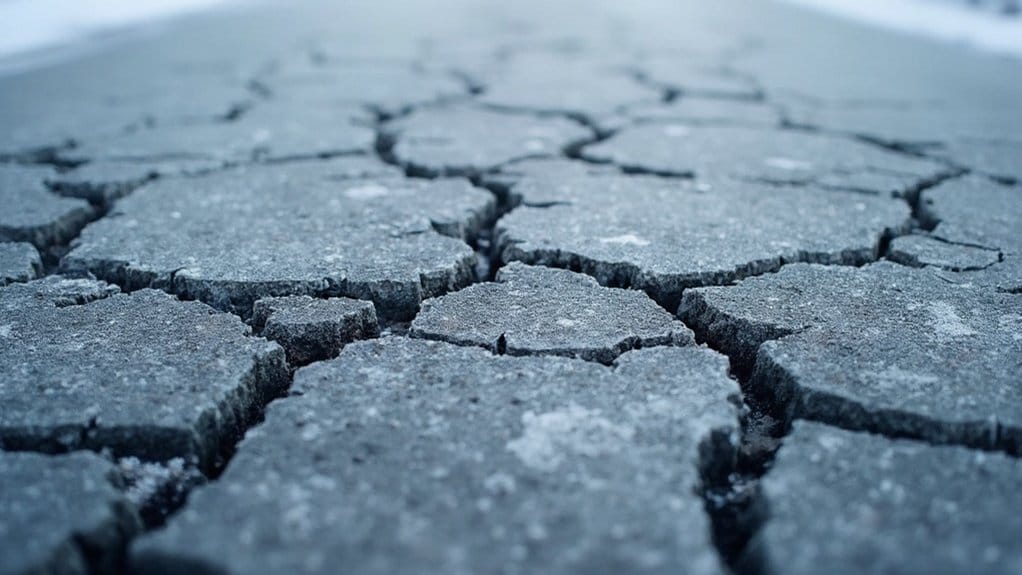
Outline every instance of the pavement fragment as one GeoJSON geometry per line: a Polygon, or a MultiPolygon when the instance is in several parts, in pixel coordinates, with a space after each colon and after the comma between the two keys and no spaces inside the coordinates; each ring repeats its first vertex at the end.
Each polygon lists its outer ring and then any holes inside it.
{"type": "Polygon", "coordinates": [[[882,238],[905,230],[911,213],[906,203],[890,197],[796,187],[734,182],[710,186],[676,179],[608,174],[582,164],[559,161],[531,161],[511,166],[501,178],[517,178],[508,193],[526,204],[500,219],[497,225],[498,252],[504,262],[514,261],[578,270],[595,277],[603,285],[641,288],[667,309],[675,309],[682,290],[690,287],[730,283],[741,278],[777,270],[785,263],[803,261],[831,264],[859,265],[876,259],[882,238]]]}
{"type": "Polygon", "coordinates": [[[699,179],[714,183],[727,179],[782,184],[815,185],[819,188],[852,190],[878,193],[907,195],[922,185],[947,173],[949,169],[932,161],[898,154],[847,138],[804,131],[770,129],[733,125],[696,125],[671,123],[667,124],[643,124],[623,129],[611,138],[583,149],[582,156],[591,161],[612,163],[629,170],[671,175],[693,175],[699,179]],[[887,176],[878,182],[877,175],[887,176]]]}
{"type": "Polygon", "coordinates": [[[655,56],[642,58],[635,69],[648,83],[660,86],[682,96],[698,96],[707,98],[752,100],[760,97],[760,88],[748,77],[709,63],[713,59],[696,59],[678,54],[663,54],[655,56]]]}
{"type": "Polygon", "coordinates": [[[492,170],[507,163],[527,158],[557,156],[568,146],[594,137],[591,131],[574,121],[559,117],[543,117],[527,114],[516,114],[463,105],[454,107],[421,109],[410,116],[383,124],[383,135],[394,143],[392,153],[396,160],[407,169],[425,175],[471,175],[492,170]]]}
{"type": "Polygon", "coordinates": [[[290,64],[262,79],[272,93],[274,100],[281,102],[296,110],[307,109],[328,109],[337,107],[370,109],[384,117],[393,117],[425,105],[445,102],[466,96],[467,90],[465,84],[449,72],[432,70],[426,67],[395,62],[380,61],[370,62],[340,59],[336,61],[314,64],[290,64]]]}
{"type": "Polygon", "coordinates": [[[150,53],[148,58],[111,66],[98,61],[78,62],[71,68],[45,70],[6,82],[0,94],[0,159],[14,159],[22,161],[49,161],[76,143],[154,126],[168,126],[225,121],[228,117],[251,104],[255,98],[242,81],[216,71],[197,71],[198,66],[187,72],[155,64],[150,53]]]}
{"type": "Polygon", "coordinates": [[[375,139],[370,117],[363,109],[330,107],[310,108],[273,102],[258,104],[234,122],[178,125],[138,130],[87,141],[60,155],[68,162],[85,164],[71,172],[54,178],[58,188],[71,195],[95,199],[97,193],[105,202],[125,194],[119,190],[136,186],[156,177],[199,174],[245,163],[318,158],[349,154],[365,154],[372,151],[375,139]]]}
{"type": "Polygon", "coordinates": [[[515,355],[561,355],[609,364],[627,350],[657,346],[694,344],[692,334],[685,326],[641,292],[600,286],[594,278],[566,270],[529,266],[514,262],[499,270],[495,282],[476,284],[457,292],[424,302],[423,308],[411,325],[411,337],[439,340],[461,345],[477,345],[496,353],[515,355]]]}
{"type": "Polygon", "coordinates": [[[355,157],[318,162],[289,164],[287,171],[269,167],[246,167],[196,178],[157,180],[119,202],[113,214],[85,229],[76,248],[63,259],[66,268],[87,270],[100,278],[131,287],[158,286],[189,299],[197,299],[247,317],[255,300],[263,297],[287,295],[341,296],[372,300],[383,318],[411,319],[422,300],[469,284],[476,256],[465,241],[470,241],[495,214],[494,196],[461,180],[424,181],[389,178],[350,179],[352,166],[363,166],[367,159],[355,157]]]}
{"type": "Polygon", "coordinates": [[[0,242],[26,242],[32,244],[41,251],[69,242],[95,215],[95,211],[86,201],[61,197],[50,192],[45,185],[45,180],[54,174],[51,168],[6,164],[0,164],[0,203],[4,208],[0,213],[0,242]]]}
{"type": "Polygon", "coordinates": [[[891,241],[891,259],[950,270],[944,276],[950,281],[978,284],[1010,292],[1022,292],[1022,188],[1002,185],[978,176],[968,176],[946,182],[922,192],[920,200],[923,219],[937,224],[929,234],[907,236],[891,241]]]}
{"type": "Polygon", "coordinates": [[[778,273],[745,280],[733,287],[709,287],[686,291],[678,316],[695,330],[698,339],[730,355],[739,373],[752,371],[749,389],[780,406],[787,421],[802,418],[889,435],[1006,451],[1016,455],[1022,452],[1022,392],[1017,375],[1022,368],[1022,298],[982,288],[949,283],[932,272],[881,262],[861,268],[833,267],[799,264],[785,266],[778,273]]]}
{"type": "Polygon", "coordinates": [[[566,358],[493,356],[482,349],[394,337],[348,345],[338,358],[298,370],[293,389],[301,394],[271,404],[264,424],[251,430],[220,481],[195,491],[166,529],[141,538],[132,549],[132,566],[140,572],[333,573],[339,563],[358,573],[593,572],[722,573],[722,567],[710,541],[710,525],[696,491],[703,463],[725,474],[737,440],[737,384],[726,376],[727,359],[702,348],[658,348],[627,352],[611,367],[566,358]]]}
{"type": "Polygon", "coordinates": [[[805,575],[819,573],[821,564],[834,574],[881,573],[1013,574],[1022,569],[1022,549],[1019,545],[1022,517],[1014,511],[1022,505],[1022,461],[1001,454],[981,453],[958,447],[937,446],[846,431],[808,422],[798,422],[783,444],[772,467],[760,484],[768,518],[749,546],[742,563],[765,574],[805,575]]]}
{"type": "Polygon", "coordinates": [[[69,280],[53,275],[45,280],[7,286],[0,293],[0,370],[7,375],[0,391],[0,447],[9,450],[28,450],[55,453],[78,449],[109,450],[115,455],[163,461],[179,456],[209,472],[267,402],[282,392],[288,383],[283,350],[276,345],[248,335],[248,327],[234,316],[217,313],[199,302],[180,302],[160,291],[143,290],[128,294],[116,294],[116,287],[90,280],[69,280]]]}
{"type": "Polygon", "coordinates": [[[307,296],[267,297],[256,301],[253,308],[252,324],[255,331],[261,336],[278,343],[285,349],[290,367],[295,367],[335,357],[345,345],[354,341],[379,336],[379,327],[372,302],[341,298],[318,299],[307,296]]]}
{"type": "Polygon", "coordinates": [[[626,114],[632,121],[640,123],[701,124],[743,125],[763,127],[779,127],[781,123],[781,116],[775,108],[762,101],[738,99],[724,99],[693,97],[681,97],[668,102],[633,106],[629,107],[626,114]]]}
{"type": "Polygon", "coordinates": [[[0,242],[0,287],[15,282],[24,282],[34,279],[43,274],[42,263],[39,253],[32,244],[21,242],[0,242]]]}
{"type": "Polygon", "coordinates": [[[141,527],[137,514],[118,488],[116,474],[112,464],[92,453],[76,453],[58,456],[48,456],[39,454],[0,452],[0,542],[0,574],[55,573],[77,575],[98,572],[113,572],[123,559],[123,553],[128,541],[141,527]]]}
{"type": "Polygon", "coordinates": [[[489,106],[500,109],[531,112],[539,114],[576,117],[600,126],[610,122],[628,106],[646,103],[650,104],[662,100],[662,95],[657,91],[642,85],[621,66],[612,63],[573,58],[559,58],[546,53],[537,53],[514,58],[508,70],[486,81],[486,89],[478,100],[489,106]]]}

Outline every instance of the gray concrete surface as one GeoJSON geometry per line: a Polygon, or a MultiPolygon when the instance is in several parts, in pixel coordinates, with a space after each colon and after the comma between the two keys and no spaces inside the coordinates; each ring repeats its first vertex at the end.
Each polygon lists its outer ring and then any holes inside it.
{"type": "Polygon", "coordinates": [[[825,562],[840,572],[1017,572],[1022,541],[1013,482],[1022,443],[1022,201],[1022,63],[960,46],[892,33],[769,1],[425,2],[305,0],[238,4],[95,40],[86,50],[0,78],[0,468],[0,527],[29,541],[0,538],[0,574],[78,569],[90,573],[412,572],[761,573],[804,571],[825,562]],[[141,533],[117,518],[141,517],[141,533]]]}

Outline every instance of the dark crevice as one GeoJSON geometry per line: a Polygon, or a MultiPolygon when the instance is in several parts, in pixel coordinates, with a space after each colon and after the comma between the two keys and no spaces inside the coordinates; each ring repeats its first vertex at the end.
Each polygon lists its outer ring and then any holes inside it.
{"type": "Polygon", "coordinates": [[[929,232],[934,230],[940,222],[939,218],[930,208],[924,197],[924,192],[948,182],[962,177],[969,173],[966,169],[956,169],[938,174],[931,178],[923,180],[903,194],[910,207],[913,219],[920,230],[929,232]]]}
{"type": "Polygon", "coordinates": [[[740,561],[746,547],[765,519],[762,513],[759,482],[770,468],[785,431],[776,412],[777,407],[748,392],[748,381],[739,381],[743,391],[743,415],[740,422],[740,440],[735,468],[724,477],[705,477],[702,495],[705,507],[711,521],[713,541],[724,563],[736,573],[744,572],[740,561]]]}
{"type": "Polygon", "coordinates": [[[691,288],[732,285],[741,280],[777,272],[785,265],[796,263],[805,263],[859,267],[878,261],[886,237],[901,233],[901,230],[886,229],[877,236],[876,244],[869,248],[851,249],[836,253],[799,251],[770,258],[746,263],[731,270],[703,274],[695,273],[667,275],[663,277],[656,277],[647,273],[638,265],[626,262],[608,262],[590,258],[581,254],[553,249],[525,251],[517,250],[518,243],[502,235],[498,224],[497,233],[497,250],[501,262],[520,261],[526,264],[565,269],[591,276],[604,286],[644,291],[651,298],[668,312],[674,314],[677,310],[684,290],[691,288]]]}
{"type": "Polygon", "coordinates": [[[182,507],[189,493],[195,488],[205,484],[208,480],[195,466],[188,464],[179,458],[166,462],[145,462],[133,457],[117,460],[117,472],[128,498],[136,508],[146,530],[156,529],[164,525],[168,517],[182,507]]]}
{"type": "Polygon", "coordinates": [[[741,429],[741,442],[735,471],[723,481],[706,483],[703,496],[713,527],[714,542],[726,564],[737,574],[757,573],[761,566],[742,553],[767,517],[767,507],[760,496],[759,482],[772,465],[776,452],[795,419],[808,419],[847,430],[868,432],[891,438],[906,438],[938,445],[952,444],[983,450],[1000,451],[1017,458],[1019,446],[1006,444],[1001,426],[997,421],[960,425],[959,436],[955,441],[940,440],[924,429],[937,423],[910,413],[884,413],[871,411],[857,402],[800,389],[787,372],[759,351],[762,344],[798,333],[774,325],[748,323],[714,310],[696,297],[682,305],[677,316],[695,332],[697,341],[729,357],[732,374],[740,381],[745,409],[741,429]],[[905,423],[895,430],[879,419],[891,420],[890,415],[895,415],[905,423]],[[808,402],[814,406],[809,410],[803,408],[808,402]]]}
{"type": "Polygon", "coordinates": [[[908,267],[923,269],[924,268],[935,268],[952,272],[974,272],[986,270],[1006,260],[1003,252],[993,248],[965,243],[953,242],[933,235],[919,234],[920,237],[954,246],[976,249],[997,253],[997,259],[984,265],[970,266],[963,266],[948,264],[927,263],[922,261],[914,254],[902,252],[891,252],[886,255],[886,260],[908,267]]]}

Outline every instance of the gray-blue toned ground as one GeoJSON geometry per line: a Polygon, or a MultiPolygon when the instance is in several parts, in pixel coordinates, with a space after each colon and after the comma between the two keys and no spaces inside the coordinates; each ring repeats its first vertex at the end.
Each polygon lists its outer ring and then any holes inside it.
{"type": "Polygon", "coordinates": [[[1022,527],[1018,519],[1022,437],[1022,63],[854,25],[780,4],[735,0],[716,2],[339,3],[312,1],[247,6],[193,17],[74,59],[0,80],[0,573],[768,573],[1011,573],[1022,571],[1022,527]]]}

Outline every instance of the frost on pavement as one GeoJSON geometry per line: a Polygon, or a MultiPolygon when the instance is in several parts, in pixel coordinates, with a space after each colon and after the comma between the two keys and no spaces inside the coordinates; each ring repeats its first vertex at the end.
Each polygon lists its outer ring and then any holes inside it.
{"type": "Polygon", "coordinates": [[[475,284],[461,291],[424,302],[422,310],[413,322],[410,334],[414,337],[440,340],[463,345],[477,345],[495,352],[517,355],[562,355],[610,364],[617,356],[630,349],[662,345],[682,345],[692,343],[691,331],[641,292],[600,286],[593,278],[569,271],[513,263],[499,270],[495,283],[475,284]]]}
{"type": "Polygon", "coordinates": [[[256,298],[284,295],[344,296],[372,300],[383,317],[405,319],[415,314],[421,300],[469,284],[476,255],[466,242],[493,216],[494,196],[462,180],[422,181],[391,178],[347,179],[346,158],[329,163],[293,164],[286,172],[267,167],[250,167],[187,180],[156,181],[117,204],[114,214],[84,230],[79,245],[64,261],[71,269],[85,269],[100,278],[130,287],[153,286],[247,316],[256,298]]]}
{"type": "Polygon", "coordinates": [[[149,290],[117,295],[115,288],[90,280],[70,280],[54,277],[0,289],[0,370],[7,375],[0,389],[0,447],[9,450],[28,450],[56,453],[76,449],[111,450],[115,456],[132,455],[158,461],[180,456],[208,470],[213,468],[267,401],[281,393],[287,383],[283,350],[276,345],[248,335],[248,328],[235,316],[218,313],[198,302],[180,302],[165,293],[149,290]]]}
{"type": "Polygon", "coordinates": [[[932,231],[895,239],[891,244],[892,258],[911,265],[926,266],[948,270],[942,277],[958,283],[974,283],[1010,292],[1022,293],[1022,187],[1002,185],[985,178],[972,176],[950,181],[923,192],[921,196],[922,216],[927,220],[936,224],[932,231]]]}
{"type": "Polygon", "coordinates": [[[787,419],[805,418],[855,429],[1018,453],[1022,450],[1022,388],[1017,384],[1022,358],[1022,298],[979,287],[951,284],[930,270],[918,270],[883,262],[860,268],[791,265],[772,275],[748,279],[733,287],[710,287],[686,291],[678,315],[696,330],[696,336],[735,358],[739,369],[752,369],[751,390],[772,398],[784,408],[787,419]]]}
{"type": "Polygon", "coordinates": [[[668,178],[616,175],[592,167],[557,161],[536,161],[511,166],[504,181],[513,180],[508,193],[525,204],[497,222],[498,245],[502,259],[578,270],[594,276],[602,285],[627,286],[644,290],[660,303],[673,310],[684,288],[720,284],[778,269],[783,263],[803,261],[833,264],[860,264],[876,259],[882,238],[905,228],[910,214],[905,201],[876,195],[730,182],[710,186],[668,178]]]}
{"type": "Polygon", "coordinates": [[[547,117],[530,114],[514,114],[463,105],[462,106],[424,109],[384,125],[384,134],[394,144],[392,152],[397,162],[412,171],[426,175],[469,175],[491,170],[509,162],[534,157],[551,157],[560,155],[565,147],[594,136],[590,130],[575,122],[562,117],[547,117]]]}
{"type": "Polygon", "coordinates": [[[270,406],[265,423],[248,434],[221,480],[193,493],[184,509],[170,520],[167,529],[142,538],[133,549],[131,565],[142,572],[186,572],[190,565],[226,573],[334,572],[339,563],[358,573],[429,572],[532,572],[587,573],[608,568],[622,572],[722,574],[698,490],[702,473],[725,473],[734,455],[738,426],[737,409],[731,402],[739,387],[726,376],[727,358],[701,348],[659,348],[627,352],[611,367],[567,358],[494,356],[482,349],[393,337],[348,345],[338,358],[301,369],[295,377],[295,395],[270,406]],[[224,537],[236,542],[224,548],[224,537]]]}
{"type": "Polygon", "coordinates": [[[770,510],[764,525],[749,545],[747,561],[766,574],[810,575],[819,572],[821,564],[834,574],[881,573],[960,573],[979,572],[1000,575],[1017,574],[1022,558],[1017,536],[1022,530],[1022,517],[1016,511],[1022,504],[1022,461],[1000,454],[984,454],[958,447],[937,446],[846,431],[808,422],[798,422],[762,482],[764,506],[770,510]]]}

